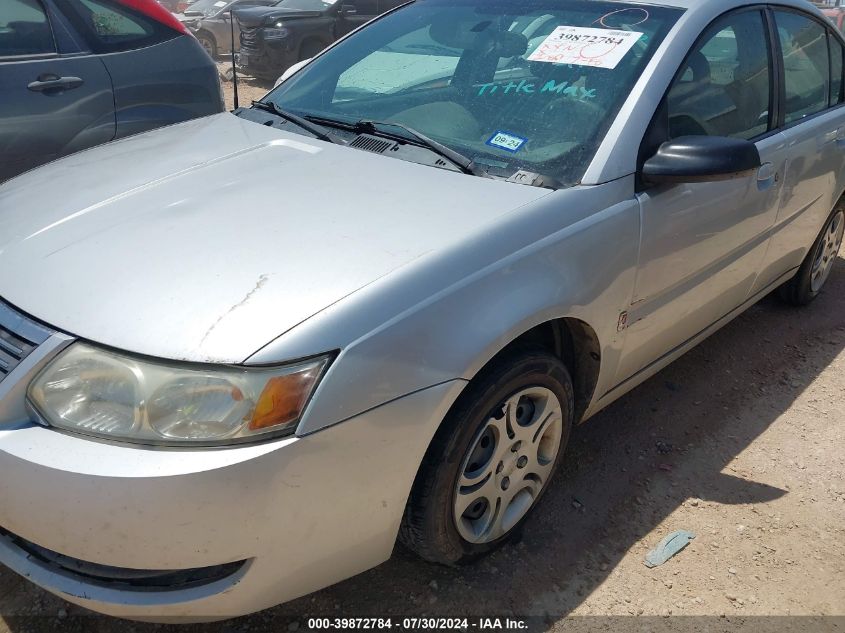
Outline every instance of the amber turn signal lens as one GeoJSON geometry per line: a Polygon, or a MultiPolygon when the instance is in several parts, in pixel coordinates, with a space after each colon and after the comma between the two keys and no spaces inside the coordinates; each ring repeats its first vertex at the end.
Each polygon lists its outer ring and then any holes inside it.
{"type": "Polygon", "coordinates": [[[259,430],[289,423],[297,420],[306,404],[316,377],[314,369],[310,368],[299,372],[271,378],[263,390],[255,407],[249,426],[249,430],[259,430]]]}

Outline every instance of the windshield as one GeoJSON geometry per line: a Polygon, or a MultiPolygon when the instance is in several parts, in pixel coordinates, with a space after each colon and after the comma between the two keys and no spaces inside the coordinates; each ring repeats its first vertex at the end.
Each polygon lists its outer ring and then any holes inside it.
{"type": "Polygon", "coordinates": [[[521,170],[552,176],[565,185],[579,181],[603,137],[648,60],[682,11],[668,8],[588,0],[421,0],[372,23],[358,35],[343,41],[264,98],[300,115],[353,123],[362,120],[390,121],[408,126],[470,158],[493,176],[508,177],[521,170]]]}

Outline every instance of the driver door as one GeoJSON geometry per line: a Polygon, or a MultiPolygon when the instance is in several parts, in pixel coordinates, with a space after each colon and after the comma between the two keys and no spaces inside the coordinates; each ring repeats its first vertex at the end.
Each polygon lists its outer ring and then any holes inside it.
{"type": "Polygon", "coordinates": [[[84,52],[59,52],[53,34],[53,24],[41,0],[0,0],[0,182],[53,159],[112,139],[115,134],[115,110],[112,83],[106,68],[98,57],[84,52]]]}
{"type": "Polygon", "coordinates": [[[378,0],[340,0],[340,4],[336,27],[336,36],[339,38],[345,35],[379,15],[378,0]]]}
{"type": "Polygon", "coordinates": [[[761,267],[780,201],[787,150],[784,136],[773,130],[774,70],[771,65],[771,44],[763,10],[754,8],[728,13],[706,30],[686,59],[681,72],[672,85],[643,145],[644,160],[650,157],[663,141],[687,135],[731,136],[755,141],[763,166],[752,176],[723,181],[652,186],[638,194],[641,216],[641,248],[639,268],[627,321],[628,327],[618,377],[620,383],[699,334],[746,301],[761,267]]]}

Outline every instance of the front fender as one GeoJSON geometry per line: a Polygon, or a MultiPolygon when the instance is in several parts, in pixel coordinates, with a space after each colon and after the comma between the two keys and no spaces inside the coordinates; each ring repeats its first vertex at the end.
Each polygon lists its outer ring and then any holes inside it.
{"type": "Polygon", "coordinates": [[[617,333],[618,316],[629,306],[638,254],[639,216],[632,177],[595,187],[580,187],[558,191],[506,216],[494,226],[479,231],[478,235],[443,252],[431,254],[361,290],[301,324],[252,356],[247,363],[263,364],[339,348],[341,352],[322,382],[301,424],[299,434],[310,433],[409,393],[458,378],[471,379],[494,355],[525,331],[552,319],[571,317],[586,322],[595,330],[602,347],[602,363],[596,391],[601,394],[613,379],[621,347],[621,335],[617,333]]]}

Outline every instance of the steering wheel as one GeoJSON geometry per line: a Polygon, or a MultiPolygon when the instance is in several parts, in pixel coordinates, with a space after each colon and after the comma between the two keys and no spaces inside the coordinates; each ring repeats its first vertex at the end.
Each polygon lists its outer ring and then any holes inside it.
{"type": "Polygon", "coordinates": [[[582,100],[575,97],[561,96],[550,101],[540,112],[540,116],[542,120],[546,120],[552,125],[557,124],[561,116],[565,114],[568,119],[587,122],[603,118],[606,114],[602,108],[597,104],[590,101],[582,100]]]}

